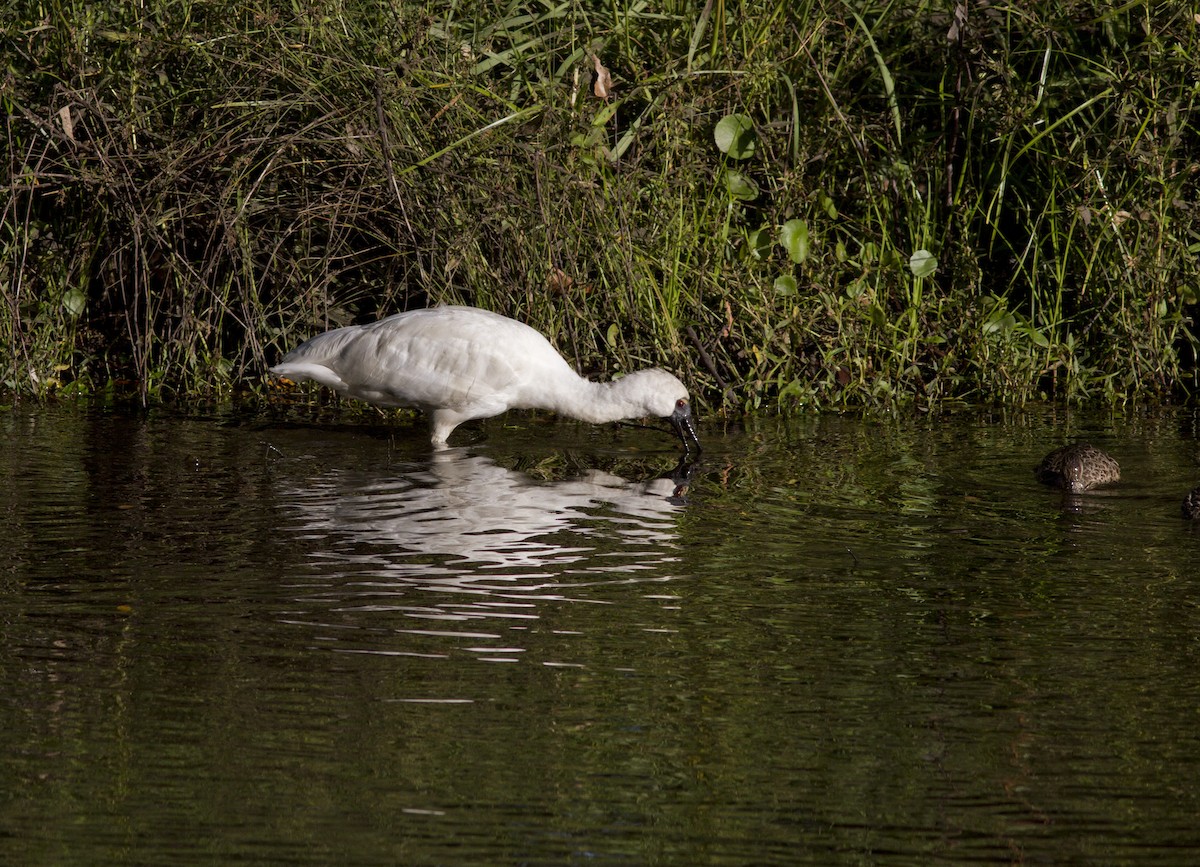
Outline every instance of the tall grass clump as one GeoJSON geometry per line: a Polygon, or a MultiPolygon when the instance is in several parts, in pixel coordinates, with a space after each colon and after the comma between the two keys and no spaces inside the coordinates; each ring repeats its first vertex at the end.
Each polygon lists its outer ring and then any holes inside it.
{"type": "Polygon", "coordinates": [[[292,3],[156,0],[135,4],[3,0],[2,38],[13,47],[2,84],[8,191],[0,207],[0,332],[11,353],[0,357],[0,384],[14,394],[133,392],[145,400],[227,394],[239,384],[256,385],[281,350],[315,331],[429,303],[466,301],[520,317],[548,333],[584,372],[606,374],[654,363],[679,369],[710,404],[738,408],[938,405],[946,401],[1155,400],[1190,394],[1196,371],[1197,231],[1197,22],[1179,4],[843,2],[570,2],[292,3]]]}

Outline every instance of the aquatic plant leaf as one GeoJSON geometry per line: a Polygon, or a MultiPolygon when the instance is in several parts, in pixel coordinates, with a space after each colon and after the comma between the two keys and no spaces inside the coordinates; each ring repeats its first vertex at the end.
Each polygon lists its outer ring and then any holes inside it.
{"type": "Polygon", "coordinates": [[[781,228],[779,236],[779,243],[784,247],[792,261],[797,264],[801,264],[806,260],[809,250],[809,234],[806,221],[798,219],[793,219],[786,222],[781,228]]]}
{"type": "Polygon", "coordinates": [[[765,226],[747,233],[747,246],[749,254],[756,260],[762,260],[768,257],[773,243],[770,227],[765,226]]]}
{"type": "Polygon", "coordinates": [[[717,124],[714,130],[714,139],[719,150],[734,159],[745,159],[753,154],[756,146],[756,139],[750,118],[744,115],[732,114],[721,119],[717,124]]]}
{"type": "Polygon", "coordinates": [[[76,289],[72,289],[64,293],[61,300],[64,308],[73,317],[77,317],[81,315],[84,309],[86,302],[86,298],[80,290],[76,289]]]}
{"type": "Polygon", "coordinates": [[[753,179],[734,171],[727,171],[725,175],[726,186],[732,198],[742,201],[752,201],[758,197],[759,193],[758,185],[753,179]]]}
{"type": "Polygon", "coordinates": [[[793,296],[797,294],[798,290],[798,285],[796,279],[790,275],[780,275],[774,282],[773,287],[777,295],[786,296],[793,296]]]}
{"type": "Polygon", "coordinates": [[[926,250],[920,249],[913,253],[909,260],[909,268],[915,277],[922,278],[930,276],[936,271],[938,264],[938,260],[933,254],[926,250]]]}

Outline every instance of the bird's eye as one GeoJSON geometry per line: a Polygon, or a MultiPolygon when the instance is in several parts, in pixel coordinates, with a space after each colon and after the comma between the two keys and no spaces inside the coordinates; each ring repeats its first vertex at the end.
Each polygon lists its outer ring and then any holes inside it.
{"type": "Polygon", "coordinates": [[[688,401],[682,397],[681,399],[677,400],[677,407],[681,408],[687,405],[688,401]]]}

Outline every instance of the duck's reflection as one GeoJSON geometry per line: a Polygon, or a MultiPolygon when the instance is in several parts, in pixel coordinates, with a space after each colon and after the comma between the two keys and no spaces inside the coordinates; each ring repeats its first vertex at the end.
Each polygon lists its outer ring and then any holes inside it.
{"type": "Polygon", "coordinates": [[[283,507],[293,512],[298,540],[310,551],[314,569],[324,576],[416,581],[427,586],[471,592],[492,592],[503,588],[527,594],[580,586],[597,581],[635,580],[648,571],[643,580],[662,580],[677,555],[677,520],[682,510],[688,467],[645,481],[630,481],[603,470],[591,469],[573,478],[549,482],[537,481],[526,473],[502,467],[487,457],[450,449],[433,453],[426,461],[389,468],[388,472],[335,470],[283,492],[283,507]]]}

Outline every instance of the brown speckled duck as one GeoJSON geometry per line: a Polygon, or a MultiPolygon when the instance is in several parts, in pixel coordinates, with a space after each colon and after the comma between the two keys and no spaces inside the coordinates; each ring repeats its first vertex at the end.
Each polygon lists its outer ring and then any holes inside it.
{"type": "Polygon", "coordinates": [[[1038,481],[1071,493],[1080,493],[1100,486],[1114,483],[1120,480],[1120,468],[1116,460],[1106,453],[1088,444],[1080,443],[1062,447],[1048,454],[1034,471],[1038,481]]]}
{"type": "Polygon", "coordinates": [[[1185,497],[1182,504],[1182,513],[1184,518],[1190,520],[1200,518],[1200,485],[1190,491],[1185,497]]]}

